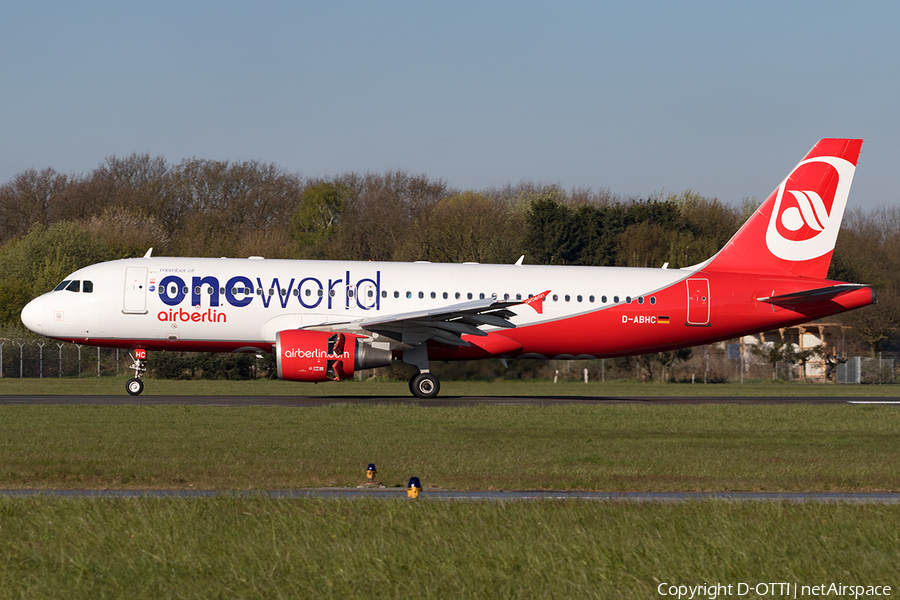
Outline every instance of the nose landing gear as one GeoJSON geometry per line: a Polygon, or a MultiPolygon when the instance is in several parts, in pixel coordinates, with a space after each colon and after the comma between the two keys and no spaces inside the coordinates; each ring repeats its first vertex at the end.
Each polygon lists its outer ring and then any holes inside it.
{"type": "Polygon", "coordinates": [[[126,384],[126,390],[130,395],[135,396],[139,395],[143,392],[144,385],[141,377],[147,370],[146,366],[147,350],[139,348],[134,351],[133,364],[129,368],[135,371],[135,377],[128,380],[126,384]]]}

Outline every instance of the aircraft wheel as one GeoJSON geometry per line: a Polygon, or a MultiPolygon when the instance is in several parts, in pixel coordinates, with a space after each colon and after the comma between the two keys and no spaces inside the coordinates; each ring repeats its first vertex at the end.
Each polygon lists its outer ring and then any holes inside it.
{"type": "Polygon", "coordinates": [[[427,399],[433,398],[438,395],[440,388],[440,384],[438,378],[430,373],[421,373],[413,377],[410,383],[410,387],[413,394],[418,398],[427,399]]]}
{"type": "Polygon", "coordinates": [[[126,389],[129,394],[133,396],[139,395],[143,392],[144,385],[141,379],[133,378],[126,383],[126,389]]]}

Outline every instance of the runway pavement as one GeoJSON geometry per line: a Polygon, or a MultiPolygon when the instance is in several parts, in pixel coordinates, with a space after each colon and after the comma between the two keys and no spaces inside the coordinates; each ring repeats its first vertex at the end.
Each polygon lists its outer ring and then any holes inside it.
{"type": "Polygon", "coordinates": [[[888,398],[854,397],[749,397],[727,396],[705,397],[624,397],[560,396],[530,397],[463,397],[443,396],[430,400],[423,400],[409,396],[394,397],[388,396],[328,396],[316,397],[294,396],[146,395],[134,397],[123,395],[0,395],[0,406],[21,404],[38,405],[121,405],[149,406],[158,405],[312,407],[339,404],[403,404],[427,407],[451,407],[493,404],[569,405],[632,404],[654,405],[673,404],[899,404],[900,400],[888,398]]]}

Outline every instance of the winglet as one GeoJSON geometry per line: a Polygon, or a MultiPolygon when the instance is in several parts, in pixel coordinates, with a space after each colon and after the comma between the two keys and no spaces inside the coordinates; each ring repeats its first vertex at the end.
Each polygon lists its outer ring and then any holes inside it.
{"type": "Polygon", "coordinates": [[[543,312],[542,306],[544,298],[549,294],[551,290],[546,290],[546,291],[531,297],[522,302],[524,304],[530,306],[539,314],[542,314],[543,312]]]}

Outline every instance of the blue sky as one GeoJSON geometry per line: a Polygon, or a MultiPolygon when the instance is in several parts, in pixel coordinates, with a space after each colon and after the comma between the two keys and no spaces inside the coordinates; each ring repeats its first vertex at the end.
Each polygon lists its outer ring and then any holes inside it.
{"type": "Polygon", "coordinates": [[[176,163],[185,158],[268,161],[307,176],[399,169],[443,179],[459,189],[477,189],[527,181],[600,189],[627,196],[691,190],[735,204],[745,197],[765,198],[820,137],[862,137],[865,141],[849,206],[872,207],[897,203],[900,180],[900,43],[896,35],[900,4],[892,2],[531,2],[232,2],[71,2],[37,0],[6,5],[0,29],[0,184],[29,167],[85,174],[109,156],[148,152],[176,163]]]}

